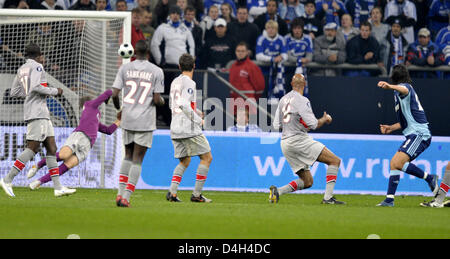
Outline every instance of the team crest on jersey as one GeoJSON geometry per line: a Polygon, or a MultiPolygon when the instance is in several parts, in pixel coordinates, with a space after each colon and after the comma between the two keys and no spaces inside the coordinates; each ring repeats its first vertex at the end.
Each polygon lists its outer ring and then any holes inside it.
{"type": "Polygon", "coordinates": [[[39,66],[36,68],[38,72],[42,72],[42,68],[43,67],[39,66]]]}
{"type": "Polygon", "coordinates": [[[192,95],[193,93],[193,89],[192,88],[188,88],[187,92],[192,95]]]}

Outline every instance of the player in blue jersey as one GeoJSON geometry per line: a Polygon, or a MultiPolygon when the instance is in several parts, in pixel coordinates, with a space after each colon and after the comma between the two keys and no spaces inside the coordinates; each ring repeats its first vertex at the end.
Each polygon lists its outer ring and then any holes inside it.
{"type": "Polygon", "coordinates": [[[394,207],[394,198],[396,190],[400,180],[400,174],[403,172],[424,179],[428,184],[432,192],[436,193],[439,187],[437,183],[438,179],[437,175],[432,175],[424,171],[413,164],[411,162],[430,146],[432,136],[428,126],[428,122],[423,108],[415,91],[411,85],[411,80],[407,68],[400,64],[393,67],[391,78],[392,84],[382,81],[378,82],[378,87],[388,90],[393,90],[395,99],[395,108],[399,122],[392,125],[380,125],[381,134],[389,134],[396,130],[401,130],[406,139],[391,160],[390,165],[390,176],[386,199],[376,206],[394,207]]]}

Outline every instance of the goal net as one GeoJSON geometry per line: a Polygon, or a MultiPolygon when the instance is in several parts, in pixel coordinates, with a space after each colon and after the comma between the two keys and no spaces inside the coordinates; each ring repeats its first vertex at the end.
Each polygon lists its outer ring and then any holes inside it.
{"type": "MultiPolygon", "coordinates": [[[[9,171],[17,157],[26,148],[26,126],[24,122],[23,101],[10,96],[11,85],[18,68],[25,63],[24,52],[25,46],[32,42],[39,45],[45,59],[44,65],[49,86],[62,88],[65,93],[60,97],[47,97],[47,103],[55,130],[55,139],[59,150],[78,123],[81,112],[79,105],[79,99],[84,96],[96,97],[107,89],[111,87],[118,69],[122,62],[116,53],[121,42],[130,42],[131,16],[129,12],[63,11],[19,10],[0,9],[0,139],[0,177],[4,177],[9,171]]],[[[86,160],[77,167],[67,172],[60,180],[64,186],[95,188],[116,188],[120,163],[123,155],[121,136],[121,131],[117,130],[114,134],[109,136],[99,133],[95,144],[86,160]]],[[[27,186],[31,180],[26,179],[26,172],[45,155],[44,147],[14,180],[14,186],[27,186]]],[[[115,121],[116,113],[111,101],[108,105],[100,105],[101,122],[108,125],[115,121]]],[[[47,174],[47,167],[43,167],[32,180],[47,174]]],[[[50,182],[43,186],[52,186],[50,182]]]]}

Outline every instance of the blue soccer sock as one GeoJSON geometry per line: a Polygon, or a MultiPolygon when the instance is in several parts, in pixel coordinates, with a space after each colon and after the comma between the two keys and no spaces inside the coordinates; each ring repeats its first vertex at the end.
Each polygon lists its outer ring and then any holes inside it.
{"type": "Polygon", "coordinates": [[[432,176],[427,173],[426,173],[421,169],[415,165],[411,163],[407,162],[408,163],[405,163],[402,169],[402,171],[406,172],[406,173],[417,177],[425,180],[429,183],[433,180],[432,176]]]}
{"type": "Polygon", "coordinates": [[[394,200],[395,195],[400,179],[400,175],[401,171],[397,170],[392,170],[391,169],[390,174],[388,189],[385,201],[389,203],[393,202],[394,200]]]}

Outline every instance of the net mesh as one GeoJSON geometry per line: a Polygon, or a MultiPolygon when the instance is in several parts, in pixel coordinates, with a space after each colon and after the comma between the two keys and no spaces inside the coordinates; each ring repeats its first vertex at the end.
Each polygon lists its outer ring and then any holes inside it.
{"type": "MultiPolygon", "coordinates": [[[[45,59],[44,65],[49,86],[63,88],[64,94],[60,97],[48,97],[47,102],[51,115],[51,119],[55,129],[55,138],[58,149],[62,147],[66,139],[78,124],[80,115],[79,98],[85,96],[96,97],[112,85],[118,69],[122,62],[116,53],[121,42],[122,34],[123,19],[102,19],[26,17],[16,17],[0,16],[0,95],[2,99],[0,103],[0,138],[4,141],[0,142],[0,177],[4,177],[9,171],[18,155],[26,148],[26,126],[23,113],[23,101],[10,97],[11,84],[18,69],[25,61],[23,54],[26,45],[32,42],[39,45],[45,59]]],[[[89,187],[96,188],[100,187],[113,188],[117,187],[117,176],[122,153],[120,129],[112,135],[108,136],[99,133],[98,138],[87,159],[77,167],[69,171],[61,179],[62,185],[77,187],[89,187]]],[[[31,181],[26,179],[26,172],[45,155],[44,147],[14,180],[13,185],[18,186],[26,186],[31,181]]],[[[102,105],[100,109],[102,116],[100,121],[108,126],[116,120],[116,112],[111,102],[107,105],[102,105]]],[[[47,168],[43,167],[35,177],[39,177],[47,173],[47,168]]]]}

